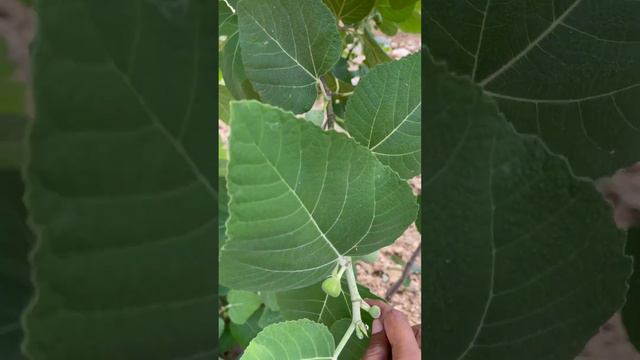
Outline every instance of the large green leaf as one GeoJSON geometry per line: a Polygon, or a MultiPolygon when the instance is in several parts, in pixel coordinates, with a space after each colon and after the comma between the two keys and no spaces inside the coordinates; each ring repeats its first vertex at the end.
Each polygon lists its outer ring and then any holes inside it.
{"type": "Polygon", "coordinates": [[[356,141],[370,149],[381,162],[391,167],[403,178],[409,178],[420,174],[421,164],[421,58],[420,54],[414,54],[397,61],[382,65],[376,67],[364,77],[356,88],[354,93],[347,105],[345,119],[347,129],[356,141]]]}
{"type": "Polygon", "coordinates": [[[624,234],[616,228],[610,215],[610,209],[590,181],[580,180],[571,175],[566,161],[549,153],[536,137],[518,135],[499,114],[495,104],[466,78],[452,77],[444,66],[437,65],[427,56],[424,65],[426,84],[425,104],[426,148],[424,187],[425,225],[425,262],[429,271],[425,272],[426,314],[426,357],[436,359],[518,359],[522,360],[571,359],[579,353],[586,342],[609,317],[622,306],[626,289],[625,281],[630,273],[630,259],[624,255],[624,234]]]}
{"type": "MultiPolygon", "coordinates": [[[[351,304],[349,292],[343,292],[339,297],[335,298],[328,296],[321,288],[320,284],[315,284],[308,287],[292,290],[277,293],[278,301],[282,315],[285,320],[294,320],[304,318],[323,323],[330,328],[336,321],[347,317],[351,318],[351,304]]],[[[379,297],[373,294],[364,286],[358,285],[359,293],[363,299],[379,299],[379,297]]],[[[343,290],[347,290],[347,284],[344,280],[342,286],[343,290]]]]}
{"type": "Polygon", "coordinates": [[[18,170],[0,170],[0,295],[0,346],[0,358],[4,360],[23,359],[20,350],[20,345],[23,335],[20,320],[21,315],[32,293],[32,288],[30,278],[30,269],[27,257],[34,237],[26,224],[27,213],[22,201],[24,187],[18,170]]]}
{"type": "Polygon", "coordinates": [[[34,88],[38,117],[29,136],[29,157],[26,169],[28,210],[38,239],[33,259],[37,297],[25,318],[27,333],[25,348],[30,359],[114,359],[133,356],[142,359],[173,359],[213,351],[215,346],[216,270],[216,137],[216,73],[211,69],[216,60],[215,3],[204,0],[176,1],[160,0],[71,0],[63,2],[39,2],[38,37],[33,48],[34,88]]]}
{"type": "Polygon", "coordinates": [[[427,17],[425,34],[426,44],[436,57],[447,61],[453,71],[460,74],[467,74],[497,101],[500,109],[519,132],[539,135],[551,150],[567,157],[574,171],[579,175],[598,177],[611,174],[616,170],[640,160],[640,79],[640,2],[611,0],[521,1],[497,2],[488,0],[472,1],[455,1],[437,0],[425,2],[427,17]]]}
{"type": "Polygon", "coordinates": [[[236,99],[257,99],[258,95],[249,81],[246,76],[242,59],[242,52],[239,40],[239,34],[235,33],[225,43],[220,64],[225,84],[232,96],[236,99]]]}
{"type": "Polygon", "coordinates": [[[263,101],[297,113],[303,113],[310,109],[317,97],[317,83],[320,76],[330,71],[339,59],[341,51],[341,42],[334,17],[321,0],[239,0],[237,9],[244,66],[246,74],[263,101]]]}
{"type": "Polygon", "coordinates": [[[324,132],[312,123],[298,119],[291,113],[254,101],[244,101],[231,103],[230,161],[227,182],[230,198],[230,216],[227,222],[227,240],[220,253],[220,282],[231,287],[248,290],[278,291],[308,286],[321,280],[331,272],[340,256],[364,255],[390,244],[404,231],[415,218],[417,204],[409,186],[389,168],[383,165],[366,149],[344,135],[334,132],[324,132]]]}
{"type": "Polygon", "coordinates": [[[634,271],[629,281],[630,288],[626,299],[626,303],[622,311],[622,317],[629,336],[630,341],[634,344],[637,349],[640,349],[640,228],[636,228],[629,231],[628,236],[626,253],[634,258],[634,271]]]}
{"type": "Polygon", "coordinates": [[[332,335],[324,325],[316,323],[305,319],[290,321],[280,323],[269,326],[262,331],[258,335],[249,345],[241,358],[243,360],[264,360],[268,353],[270,359],[285,360],[324,359],[331,359],[335,348],[335,343],[332,335]]]}
{"type": "Polygon", "coordinates": [[[339,20],[346,24],[354,24],[362,20],[369,15],[375,3],[375,0],[324,0],[325,3],[339,20]]]}
{"type": "Polygon", "coordinates": [[[242,290],[231,289],[227,296],[229,309],[228,314],[231,321],[237,324],[244,324],[251,316],[262,304],[262,299],[258,294],[242,290]]]}

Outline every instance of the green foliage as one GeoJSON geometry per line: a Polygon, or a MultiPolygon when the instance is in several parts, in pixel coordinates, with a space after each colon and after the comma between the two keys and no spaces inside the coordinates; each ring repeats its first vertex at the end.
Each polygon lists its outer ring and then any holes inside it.
{"type": "Polygon", "coordinates": [[[130,353],[139,358],[164,359],[184,357],[214,349],[216,322],[212,312],[217,303],[214,275],[216,259],[215,229],[217,167],[210,155],[215,153],[215,102],[217,79],[210,65],[216,61],[216,43],[204,35],[215,30],[214,3],[202,0],[174,3],[163,1],[124,0],[104,1],[71,0],[63,2],[39,2],[38,37],[33,48],[34,90],[38,117],[29,136],[29,157],[24,175],[27,182],[26,202],[37,238],[32,267],[37,296],[24,318],[26,355],[32,359],[114,359],[130,353]]]}
{"type": "Polygon", "coordinates": [[[237,324],[244,324],[262,304],[261,297],[257,294],[251,292],[231,289],[227,296],[229,310],[228,314],[231,321],[237,324]]]}
{"type": "Polygon", "coordinates": [[[375,3],[375,0],[324,0],[324,2],[331,10],[337,19],[346,24],[353,24],[359,22],[369,15],[375,3]]]}
{"type": "Polygon", "coordinates": [[[430,359],[508,359],[517,354],[518,359],[569,358],[576,356],[598,327],[623,305],[626,288],[625,281],[631,270],[631,260],[623,254],[624,236],[614,225],[609,209],[591,182],[572,175],[565,160],[549,153],[537,138],[518,135],[499,113],[494,102],[466,78],[459,78],[449,74],[445,66],[437,64],[428,56],[425,61],[427,127],[424,140],[426,153],[431,154],[425,164],[424,186],[429,189],[424,205],[427,216],[425,220],[425,261],[429,268],[425,278],[426,310],[430,314],[425,333],[429,334],[423,348],[430,359]],[[463,211],[455,204],[465,204],[463,211]],[[452,336],[451,329],[455,329],[457,336],[452,336]]]}
{"type": "Polygon", "coordinates": [[[640,108],[637,100],[640,94],[640,3],[636,1],[609,1],[587,1],[541,2],[535,6],[523,6],[523,2],[426,1],[425,6],[428,15],[425,30],[426,43],[436,59],[445,60],[454,73],[468,75],[497,102],[499,109],[520,133],[537,134],[549,149],[566,157],[576,175],[595,178],[608,175],[639,160],[640,146],[640,108]]]}
{"type": "Polygon", "coordinates": [[[266,328],[255,338],[247,348],[242,358],[244,360],[263,360],[265,355],[269,353],[273,359],[291,360],[310,359],[330,359],[335,349],[335,342],[329,330],[323,325],[303,318],[302,320],[290,321],[279,323],[266,328]],[[287,341],[280,341],[277,339],[287,339],[287,341]],[[299,344],[304,344],[307,346],[299,346],[299,344]]]}
{"type": "Polygon", "coordinates": [[[326,132],[279,109],[253,101],[231,103],[231,128],[229,173],[227,181],[231,199],[227,224],[228,239],[220,253],[220,282],[231,287],[255,291],[279,291],[301,287],[316,283],[326,278],[341,256],[365,255],[393,242],[415,218],[417,206],[408,184],[399,179],[396,173],[379,162],[371,153],[342,134],[326,132]]]}
{"type": "Polygon", "coordinates": [[[263,101],[297,113],[303,113],[309,110],[317,97],[317,86],[320,76],[331,70],[340,57],[341,44],[334,18],[328,8],[321,1],[275,0],[239,0],[237,9],[240,31],[239,33],[243,56],[243,62],[246,74],[263,101]]]}
{"type": "Polygon", "coordinates": [[[421,78],[414,75],[420,70],[421,58],[420,54],[415,54],[393,62],[376,67],[361,80],[347,106],[345,117],[347,129],[357,142],[370,149],[381,162],[391,167],[403,178],[407,179],[420,174],[421,166],[421,144],[420,140],[421,122],[421,78]]]}

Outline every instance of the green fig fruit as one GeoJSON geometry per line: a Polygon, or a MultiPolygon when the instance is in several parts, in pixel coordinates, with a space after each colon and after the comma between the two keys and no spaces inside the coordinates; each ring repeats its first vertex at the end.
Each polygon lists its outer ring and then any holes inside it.
{"type": "Polygon", "coordinates": [[[332,276],[324,280],[322,284],[322,290],[327,294],[332,297],[336,298],[337,297],[341,294],[341,283],[339,278],[335,277],[332,276]]]}
{"type": "Polygon", "coordinates": [[[375,305],[370,307],[369,311],[368,311],[371,316],[375,319],[379,318],[381,314],[381,310],[377,305],[376,307],[375,305]]]}

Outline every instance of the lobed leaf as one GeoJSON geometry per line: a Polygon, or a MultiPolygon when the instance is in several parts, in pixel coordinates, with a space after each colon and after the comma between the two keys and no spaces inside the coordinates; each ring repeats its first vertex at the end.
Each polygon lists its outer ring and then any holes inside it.
{"type": "Polygon", "coordinates": [[[389,166],[397,172],[401,178],[408,179],[421,173],[421,78],[420,74],[421,54],[414,54],[397,61],[378,66],[362,78],[353,95],[347,104],[345,118],[346,128],[356,141],[370,149],[381,162],[389,166]]]}
{"type": "Polygon", "coordinates": [[[608,318],[623,305],[631,263],[624,253],[624,235],[612,221],[609,208],[591,182],[573,177],[565,160],[549,153],[536,137],[520,136],[499,114],[495,104],[466,78],[457,78],[427,56],[424,65],[426,83],[426,153],[431,154],[425,163],[424,194],[425,217],[424,235],[426,239],[424,255],[429,271],[425,272],[426,313],[429,319],[425,325],[427,359],[506,359],[537,360],[546,358],[569,359],[577,356],[587,341],[608,318]]]}
{"type": "Polygon", "coordinates": [[[500,110],[519,132],[538,135],[552,151],[567,157],[574,172],[579,175],[595,178],[607,175],[640,160],[640,107],[637,100],[640,94],[640,1],[595,0],[544,1],[533,4],[525,1],[496,2],[484,1],[429,1],[425,3],[427,14],[425,37],[427,46],[432,50],[435,57],[446,61],[455,73],[468,75],[497,101],[500,110]]]}
{"type": "Polygon", "coordinates": [[[302,287],[319,282],[329,274],[340,256],[365,255],[392,243],[415,219],[417,205],[408,184],[400,179],[392,170],[382,164],[366,149],[344,135],[333,132],[325,132],[308,121],[298,119],[292,114],[255,101],[243,101],[231,103],[230,159],[227,182],[230,198],[227,232],[228,238],[220,253],[220,282],[234,288],[255,291],[280,291],[302,287]]]}

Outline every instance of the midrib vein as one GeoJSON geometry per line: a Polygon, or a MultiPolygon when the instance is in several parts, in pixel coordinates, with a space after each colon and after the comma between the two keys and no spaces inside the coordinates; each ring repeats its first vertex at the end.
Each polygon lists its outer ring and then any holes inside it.
{"type": "Polygon", "coordinates": [[[523,57],[527,55],[531,49],[532,49],[539,43],[555,30],[557,26],[561,24],[568,15],[580,4],[582,0],[576,0],[573,4],[566,9],[564,13],[563,13],[552,22],[548,28],[544,31],[526,47],[519,53],[506,63],[493,73],[478,83],[483,87],[492,81],[497,77],[510,68],[523,57]]]}
{"type": "Polygon", "coordinates": [[[328,239],[315,220],[309,210],[302,201],[298,195],[282,176],[275,166],[269,161],[266,155],[258,145],[259,144],[254,144],[256,149],[257,149],[265,160],[266,164],[267,164],[272,168],[274,172],[285,185],[292,194],[296,199],[307,214],[310,220],[314,225],[317,230],[321,236],[330,247],[334,251],[339,259],[342,255],[328,239]]]}

